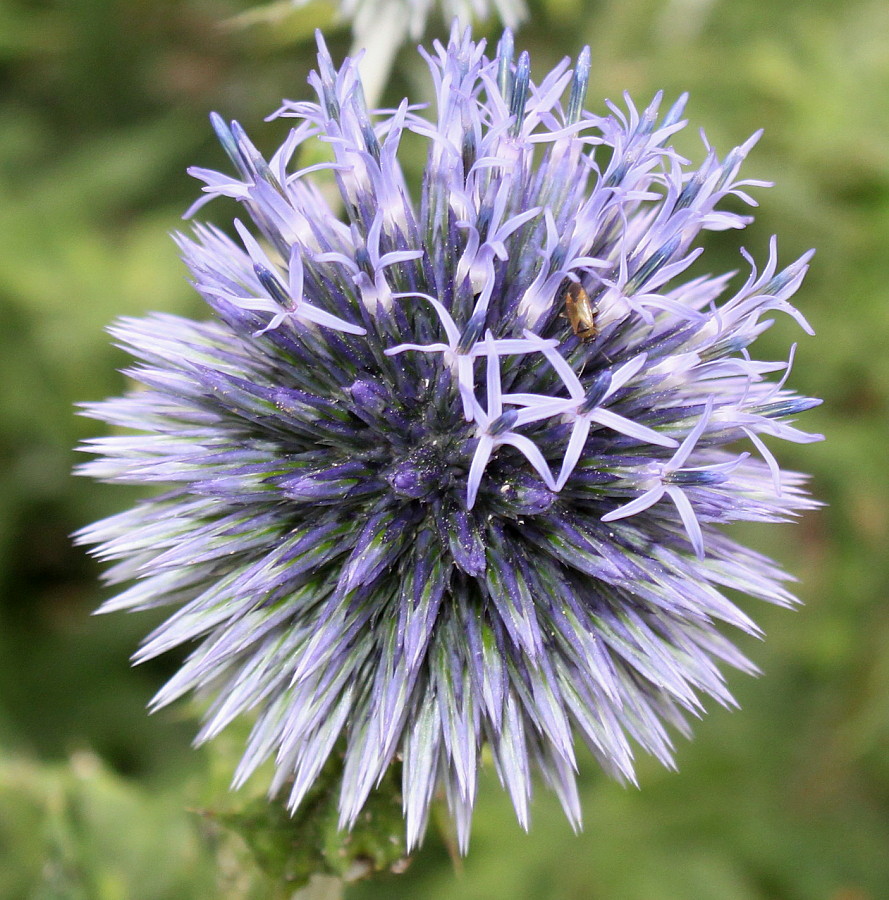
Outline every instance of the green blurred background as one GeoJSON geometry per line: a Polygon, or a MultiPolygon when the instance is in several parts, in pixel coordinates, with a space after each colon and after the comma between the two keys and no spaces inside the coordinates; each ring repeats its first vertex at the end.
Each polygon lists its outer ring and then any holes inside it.
{"type": "MultiPolygon", "coordinates": [[[[709,239],[708,260],[714,271],[737,267],[739,241],[763,261],[770,234],[778,233],[782,262],[819,248],[798,304],[819,334],[810,340],[783,321],[762,341],[765,358],[783,358],[791,341],[801,340],[792,384],[826,402],[801,424],[829,436],[823,445],[779,447],[783,463],[813,473],[813,492],[830,505],[796,525],[749,530],[745,537],[778,557],[800,580],[801,611],[744,606],[766,629],[768,641],[740,640],[765,673],[761,680],[729,675],[742,711],[714,710],[678,748],[679,774],[640,760],[641,791],[609,783],[586,758],[581,773],[586,829],[574,837],[551,795],[537,792],[530,835],[522,834],[493,775],[484,776],[470,855],[457,873],[444,849],[431,839],[405,875],[355,887],[348,897],[579,900],[872,900],[889,897],[889,479],[886,466],[889,424],[889,6],[884,0],[781,2],[766,0],[539,0],[516,43],[531,50],[535,75],[590,42],[594,61],[588,107],[627,90],[643,105],[657,89],[691,93],[689,128],[678,145],[697,161],[703,157],[697,126],[723,154],[761,126],[766,133],[746,165],[746,176],[775,180],[776,188],[755,191],[763,209],[750,230],[709,239]]],[[[0,17],[0,899],[175,900],[269,896],[267,887],[248,884],[242,847],[194,810],[207,804],[208,784],[223,783],[233,746],[192,752],[193,710],[183,707],[148,718],[144,703],[177,665],[174,657],[131,670],[127,658],[153,623],[150,615],[89,617],[103,598],[98,568],[68,542],[70,531],[131,503],[136,494],[71,478],[73,446],[97,427],[73,414],[73,404],[122,391],[124,358],[102,330],[115,316],[161,309],[203,316],[169,236],[197,189],[184,172],[186,165],[225,166],[205,117],[211,108],[240,120],[266,153],[275,148],[284,128],[260,123],[282,97],[306,97],[312,27],[327,24],[335,58],[348,52],[349,32],[319,0],[301,11],[236,29],[224,24],[250,8],[244,0],[3,0],[0,17]]],[[[418,98],[427,90],[422,63],[409,46],[400,56],[389,94],[418,98]]],[[[224,223],[231,211],[221,204],[202,213],[224,223]]]]}

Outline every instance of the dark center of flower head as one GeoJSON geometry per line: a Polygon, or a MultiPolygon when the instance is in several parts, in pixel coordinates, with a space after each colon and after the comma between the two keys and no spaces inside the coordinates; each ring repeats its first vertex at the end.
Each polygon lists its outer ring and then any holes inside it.
{"type": "Polygon", "coordinates": [[[443,421],[437,418],[437,406],[424,399],[420,391],[409,398],[397,397],[377,381],[359,379],[348,388],[353,404],[351,412],[368,426],[356,435],[354,454],[368,458],[371,467],[380,474],[396,498],[403,502],[441,496],[455,485],[456,450],[462,441],[459,418],[457,431],[447,430],[451,417],[447,416],[443,421]]]}
{"type": "Polygon", "coordinates": [[[356,432],[353,452],[358,457],[363,457],[388,485],[396,496],[404,501],[417,500],[440,495],[454,486],[454,470],[458,463],[460,446],[468,429],[458,416],[442,406],[441,402],[430,402],[428,380],[425,390],[420,382],[422,373],[412,371],[408,364],[405,376],[413,382],[416,390],[409,396],[400,395],[395,386],[367,378],[359,379],[351,385],[348,391],[353,403],[350,411],[368,427],[356,432]]]}
{"type": "Polygon", "coordinates": [[[425,498],[434,493],[439,493],[451,484],[450,465],[442,452],[450,442],[441,436],[432,439],[429,443],[410,451],[390,467],[385,476],[386,480],[394,492],[399,496],[417,500],[425,498]]]}
{"type": "MultiPolygon", "coordinates": [[[[367,427],[357,429],[346,469],[333,465],[335,470],[353,474],[359,470],[379,477],[379,501],[413,506],[414,517],[424,521],[443,539],[443,552],[450,556],[450,547],[458,547],[455,561],[461,569],[469,553],[474,554],[471,566],[474,574],[484,570],[483,557],[478,558],[475,533],[490,514],[513,518],[549,509],[556,497],[517,449],[506,444],[494,448],[486,467],[484,480],[475,511],[466,511],[467,481],[474,454],[482,440],[496,441],[514,428],[520,412],[511,408],[492,419],[483,431],[475,420],[466,421],[454,374],[441,358],[401,358],[402,375],[417,388],[408,397],[383,379],[360,378],[350,385],[351,413],[367,427]],[[457,530],[450,529],[440,518],[448,510],[466,520],[457,530]],[[389,501],[384,500],[383,484],[388,486],[389,501]]],[[[359,498],[355,486],[343,493],[342,501],[347,504],[359,498]]]]}

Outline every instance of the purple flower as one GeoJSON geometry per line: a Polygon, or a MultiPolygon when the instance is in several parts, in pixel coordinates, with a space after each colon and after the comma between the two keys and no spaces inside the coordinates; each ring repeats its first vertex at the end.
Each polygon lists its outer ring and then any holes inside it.
{"type": "Polygon", "coordinates": [[[684,98],[661,114],[659,96],[640,114],[628,99],[601,116],[583,111],[590,53],[562,63],[537,86],[507,31],[493,56],[457,31],[427,57],[438,102],[427,116],[408,104],[371,117],[352,60],[336,70],[320,37],[315,102],[286,102],[278,114],[296,121],[282,148],[267,162],[236,123],[212,120],[237,174],[194,169],[209,199],[222,195],[241,201],[253,225],[235,223],[238,240],[204,224],[178,239],[195,284],[215,315],[208,323],[161,315],[119,322],[111,332],[139,361],[128,373],[141,387],[127,396],[88,406],[88,414],[138,434],[95,439],[84,472],[102,480],[164,486],[133,509],[82,530],[79,537],[109,561],[111,583],[135,582],[101,610],[176,608],[136,654],[140,662],[182,644],[195,645],[185,664],[153,701],[158,708],[193,690],[213,697],[200,738],[206,741],[245,713],[256,721],[235,779],[240,784],[268,757],[276,759],[273,785],[295,808],[331,754],[342,759],[341,825],[349,828],[389,766],[401,762],[408,844],[421,840],[434,792],[443,786],[463,849],[467,846],[481,750],[486,745],[524,827],[535,769],[557,793],[572,824],[581,820],[574,775],[576,738],[617,778],[633,780],[634,745],[671,765],[671,727],[683,734],[706,696],[731,704],[720,666],[755,669],[720,632],[722,622],[756,634],[755,624],[724,595],[726,588],[784,606],[794,601],[777,566],[723,534],[722,524],[738,520],[783,521],[812,506],[799,473],[782,472],[764,440],[817,441],[789,423],[815,402],[785,388],[789,362],[757,362],[750,348],[780,310],[810,328],[789,302],[806,272],[809,254],[779,272],[774,241],[766,266],[732,294],[728,277],[688,276],[699,232],[744,227],[750,219],[721,207],[728,195],[753,204],[736,174],[755,137],[721,159],[711,148],[695,170],[669,144],[683,123],[684,98]],[[415,200],[399,163],[400,142],[408,132],[428,145],[427,166],[415,200]],[[331,159],[302,169],[291,162],[302,145],[321,141],[331,159]],[[578,334],[563,313],[569,287],[588,320],[578,334]]]}

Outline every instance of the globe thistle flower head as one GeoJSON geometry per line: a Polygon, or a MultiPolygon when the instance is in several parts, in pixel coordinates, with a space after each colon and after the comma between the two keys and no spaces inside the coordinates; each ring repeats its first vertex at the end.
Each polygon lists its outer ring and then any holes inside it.
{"type": "Polygon", "coordinates": [[[194,691],[211,698],[199,740],[208,740],[241,715],[256,721],[235,779],[239,785],[270,756],[276,769],[271,789],[295,809],[332,753],[341,760],[340,825],[350,827],[389,766],[400,763],[408,843],[422,839],[432,798],[442,788],[465,850],[484,746],[525,827],[534,772],[557,793],[571,823],[579,824],[575,741],[585,744],[609,774],[632,782],[635,747],[672,766],[671,728],[683,734],[707,697],[732,704],[720,666],[755,669],[721,632],[725,623],[756,635],[757,627],[725,594],[728,589],[783,606],[794,602],[776,565],[724,534],[723,524],[739,520],[784,521],[813,506],[797,473],[782,471],[767,444],[818,440],[790,423],[814,402],[785,387],[792,362],[758,361],[751,347],[779,311],[810,327],[789,301],[803,279],[810,254],[779,271],[774,240],[767,263],[732,291],[729,276],[690,276],[701,231],[743,228],[750,219],[722,205],[729,196],[753,204],[737,172],[756,135],[721,159],[711,147],[696,170],[669,145],[682,122],[685,97],[663,111],[660,94],[641,112],[627,99],[599,114],[584,111],[590,53],[560,64],[537,85],[507,31],[494,53],[458,31],[427,55],[436,101],[428,113],[407,104],[371,116],[352,60],[336,69],[320,37],[314,101],[285,102],[277,114],[295,120],[285,144],[267,162],[237,124],[212,117],[235,174],[193,169],[206,195],[235,198],[246,211],[233,236],[203,223],[178,240],[193,280],[214,315],[205,323],[163,314],[120,321],[111,332],[139,361],[128,373],[141,387],[127,396],[87,406],[87,414],[138,433],[93,439],[83,472],[106,481],[164,486],[133,509],[86,528],[79,537],[109,561],[111,583],[135,582],[101,609],[176,608],[135,655],[140,662],[183,644],[194,646],[185,664],[153,700],[156,708],[194,691]],[[399,163],[400,143],[407,132],[425,141],[428,153],[421,187],[411,192],[399,163]],[[317,138],[328,145],[331,161],[302,168],[293,162],[302,143],[317,138]],[[335,203],[317,185],[332,174],[338,191],[335,203]]]}

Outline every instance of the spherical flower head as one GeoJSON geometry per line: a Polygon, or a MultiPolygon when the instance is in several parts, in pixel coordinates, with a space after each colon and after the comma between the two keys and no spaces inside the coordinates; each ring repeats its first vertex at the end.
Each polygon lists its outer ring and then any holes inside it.
{"type": "Polygon", "coordinates": [[[660,94],[640,113],[628,98],[599,115],[583,111],[590,54],[560,64],[537,85],[507,31],[494,54],[457,30],[428,56],[437,104],[423,115],[406,101],[394,111],[369,115],[352,60],[335,69],[320,37],[315,102],[286,102],[278,114],[296,120],[283,146],[267,162],[236,123],[212,120],[236,174],[194,169],[207,195],[236,198],[247,213],[234,238],[206,224],[179,240],[195,285],[215,315],[204,323],[164,314],[118,322],[112,333],[139,361],[129,372],[139,390],[87,408],[90,415],[138,433],[98,438],[83,471],[102,480],[164,487],[133,509],[85,529],[79,537],[111,561],[110,582],[136,582],[101,609],[177,608],[136,654],[143,661],[181,644],[197,646],[154,701],[158,708],[191,691],[211,696],[201,741],[248,713],[255,721],[235,782],[274,756],[273,790],[295,809],[332,753],[341,763],[340,825],[349,828],[390,765],[400,765],[408,843],[421,840],[433,797],[442,787],[465,850],[483,746],[525,826],[534,771],[557,793],[572,824],[580,823],[574,748],[579,737],[611,775],[632,781],[634,747],[672,764],[670,728],[683,732],[705,697],[731,704],[720,665],[754,668],[721,633],[724,622],[755,634],[757,626],[726,597],[727,588],[780,605],[793,602],[777,566],[724,534],[722,524],[739,520],[782,521],[812,506],[796,473],[782,472],[767,444],[817,440],[789,423],[814,402],[784,387],[792,361],[758,361],[750,349],[778,311],[809,327],[789,302],[806,272],[808,255],[779,272],[774,241],[767,264],[732,291],[729,276],[689,276],[699,232],[744,227],[749,219],[721,206],[727,196],[752,204],[736,174],[756,136],[721,159],[710,147],[696,170],[669,145],[682,122],[684,99],[662,112],[660,94]],[[414,197],[398,161],[405,134],[427,145],[426,171],[414,197]],[[326,143],[331,161],[300,169],[291,163],[303,142],[326,143]],[[335,202],[318,185],[326,177],[339,188],[335,202]]]}

